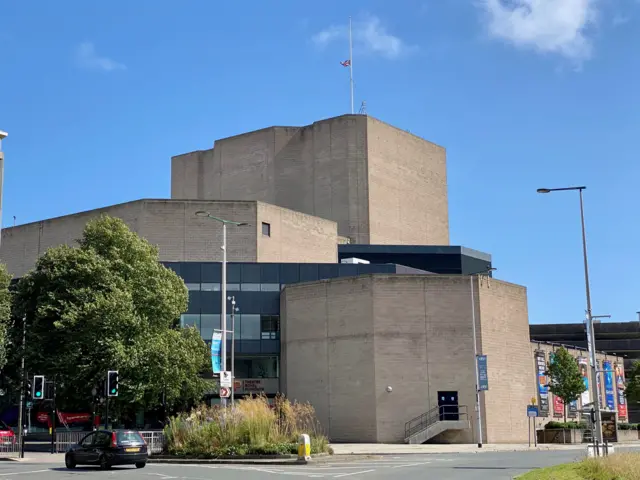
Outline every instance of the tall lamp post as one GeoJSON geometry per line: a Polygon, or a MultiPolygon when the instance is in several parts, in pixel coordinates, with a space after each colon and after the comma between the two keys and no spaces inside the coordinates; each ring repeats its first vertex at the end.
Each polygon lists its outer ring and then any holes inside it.
{"type": "Polygon", "coordinates": [[[482,448],[483,444],[482,419],[482,415],[480,399],[480,383],[478,361],[478,353],[476,329],[475,300],[473,278],[478,275],[485,274],[497,270],[496,268],[489,267],[482,271],[469,274],[471,298],[472,324],[473,347],[474,355],[475,381],[475,408],[477,412],[476,418],[477,420],[477,436],[478,434],[477,444],[478,448],[482,448]]]}
{"type": "MultiPolygon", "coordinates": [[[[223,219],[212,215],[206,211],[197,211],[195,215],[213,220],[222,224],[223,236],[222,249],[223,253],[221,275],[221,318],[220,320],[222,336],[221,361],[221,370],[226,372],[226,345],[227,335],[226,314],[227,292],[227,277],[226,273],[227,261],[227,243],[226,238],[227,225],[236,226],[247,226],[249,223],[241,222],[237,222],[223,219]]],[[[221,402],[225,408],[227,404],[227,399],[222,397],[221,402]]]]}
{"type": "Polygon", "coordinates": [[[2,151],[2,140],[9,135],[5,132],[0,130],[0,241],[1,243],[2,217],[3,190],[4,176],[4,154],[2,151]]]}
{"type": "Polygon", "coordinates": [[[547,188],[538,188],[536,192],[544,194],[559,191],[578,191],[579,195],[582,236],[584,270],[586,297],[586,310],[587,336],[591,367],[592,374],[591,391],[591,395],[593,398],[593,405],[595,413],[595,441],[601,444],[603,440],[601,424],[601,414],[598,395],[597,384],[596,347],[594,325],[594,318],[592,312],[588,264],[585,223],[584,216],[583,193],[587,186],[578,186],[574,187],[556,188],[551,189],[547,188]]]}

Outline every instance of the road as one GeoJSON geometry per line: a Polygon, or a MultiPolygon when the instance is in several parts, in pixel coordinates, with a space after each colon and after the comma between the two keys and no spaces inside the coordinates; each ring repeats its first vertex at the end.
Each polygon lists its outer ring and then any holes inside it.
{"type": "Polygon", "coordinates": [[[372,480],[384,479],[397,480],[409,478],[414,479],[462,480],[489,479],[507,480],[532,469],[573,461],[584,455],[582,450],[534,451],[529,452],[444,454],[440,455],[411,454],[390,456],[373,459],[350,460],[346,458],[334,457],[327,461],[311,465],[290,466],[240,465],[181,465],[149,464],[143,469],[120,467],[105,472],[94,468],[78,468],[68,471],[62,464],[0,462],[0,479],[36,479],[59,480],[65,479],[90,480],[99,479],[154,480],[206,480],[214,478],[218,480],[262,480],[297,477],[310,478],[336,478],[372,480]]]}

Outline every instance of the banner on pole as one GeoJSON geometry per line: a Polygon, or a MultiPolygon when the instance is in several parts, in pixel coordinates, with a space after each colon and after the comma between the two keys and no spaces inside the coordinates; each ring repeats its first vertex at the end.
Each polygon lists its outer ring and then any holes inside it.
{"type": "Polygon", "coordinates": [[[548,382],[546,374],[546,356],[544,351],[539,350],[535,352],[536,363],[539,407],[539,416],[543,417],[547,417],[549,413],[549,405],[548,382]]]}
{"type": "Polygon", "coordinates": [[[212,337],[211,348],[211,352],[212,372],[215,374],[219,374],[221,370],[221,357],[220,357],[222,338],[222,332],[213,332],[212,337]]]}
{"type": "Polygon", "coordinates": [[[615,372],[617,389],[618,405],[618,415],[620,419],[627,419],[627,407],[625,393],[625,385],[624,366],[621,364],[615,364],[615,372]]]}
{"type": "Polygon", "coordinates": [[[616,408],[615,399],[615,395],[614,374],[612,364],[609,360],[605,360],[603,364],[605,373],[604,374],[605,392],[606,408],[611,411],[615,412],[616,408]]]}
{"type": "Polygon", "coordinates": [[[477,355],[478,381],[478,391],[488,391],[488,376],[487,355],[477,355]]]}
{"type": "Polygon", "coordinates": [[[585,388],[585,391],[581,395],[581,403],[583,408],[591,403],[590,395],[589,390],[588,365],[588,360],[584,357],[579,357],[578,360],[579,367],[585,388]]]}

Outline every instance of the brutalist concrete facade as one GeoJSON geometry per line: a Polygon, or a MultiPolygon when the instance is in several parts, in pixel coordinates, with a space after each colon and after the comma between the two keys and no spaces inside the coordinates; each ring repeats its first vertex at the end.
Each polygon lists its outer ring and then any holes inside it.
{"type": "Polygon", "coordinates": [[[353,244],[449,245],[449,237],[446,164],[446,153],[444,148],[370,117],[362,115],[343,115],[300,127],[273,127],[215,141],[213,149],[179,155],[172,159],[172,198],[214,200],[236,198],[261,201],[335,221],[340,235],[350,238],[353,244]]]}
{"type": "Polygon", "coordinates": [[[228,262],[304,262],[329,263],[337,261],[337,226],[335,222],[255,201],[151,200],[145,199],[3,229],[0,250],[0,259],[14,276],[19,276],[33,268],[38,257],[51,247],[63,244],[73,245],[80,236],[87,222],[103,213],[123,219],[130,228],[159,248],[160,260],[164,262],[203,261],[221,261],[222,229],[219,223],[206,218],[196,217],[195,212],[199,210],[209,211],[214,216],[250,224],[243,227],[227,227],[228,262]],[[263,234],[263,223],[269,225],[269,235],[263,234]]]}
{"type": "Polygon", "coordinates": [[[472,428],[462,431],[446,432],[435,441],[450,443],[472,443],[475,439],[475,380],[471,299],[471,283],[474,287],[478,353],[488,355],[489,390],[483,394],[483,438],[487,443],[525,443],[527,439],[527,420],[525,408],[535,391],[535,380],[529,339],[526,288],[485,277],[429,275],[393,275],[375,274],[353,278],[328,280],[286,287],[281,298],[282,334],[282,357],[281,386],[290,398],[310,402],[315,406],[321,422],[333,441],[356,442],[403,442],[405,423],[438,405],[438,391],[457,391],[460,405],[467,406],[472,428]]]}

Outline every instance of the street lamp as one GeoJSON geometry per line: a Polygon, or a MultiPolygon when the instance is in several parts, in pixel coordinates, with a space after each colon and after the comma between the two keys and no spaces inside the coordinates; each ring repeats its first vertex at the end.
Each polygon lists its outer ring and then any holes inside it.
{"type": "Polygon", "coordinates": [[[4,131],[0,131],[0,242],[1,244],[2,216],[2,202],[4,174],[4,154],[2,151],[2,140],[8,136],[8,133],[4,131]]]}
{"type": "Polygon", "coordinates": [[[478,353],[476,331],[475,299],[474,291],[473,278],[475,276],[488,273],[497,270],[495,267],[488,267],[484,270],[469,274],[471,297],[472,323],[473,348],[474,354],[474,362],[476,385],[475,405],[477,413],[477,424],[478,440],[477,442],[478,448],[482,448],[483,443],[482,424],[482,415],[480,399],[480,392],[478,360],[478,353]]]}
{"type": "MultiPolygon", "coordinates": [[[[227,283],[226,274],[227,252],[226,231],[227,225],[236,226],[246,226],[250,224],[243,222],[237,222],[223,219],[212,215],[206,211],[196,211],[195,216],[207,218],[221,223],[223,228],[223,242],[221,247],[223,252],[221,278],[221,319],[220,319],[222,335],[221,362],[221,370],[226,372],[226,339],[227,327],[226,323],[227,283]]],[[[226,407],[227,402],[226,398],[222,398],[221,402],[224,407],[226,407]]]]}
{"type": "Polygon", "coordinates": [[[594,323],[592,313],[588,263],[584,214],[583,195],[586,186],[574,186],[576,187],[555,188],[551,189],[547,188],[541,188],[537,189],[537,193],[549,193],[559,191],[578,191],[579,193],[583,251],[583,256],[587,311],[586,310],[587,332],[587,339],[592,373],[591,392],[596,419],[595,425],[596,435],[595,441],[599,443],[603,442],[601,423],[601,414],[598,395],[597,384],[596,349],[594,323]]]}

